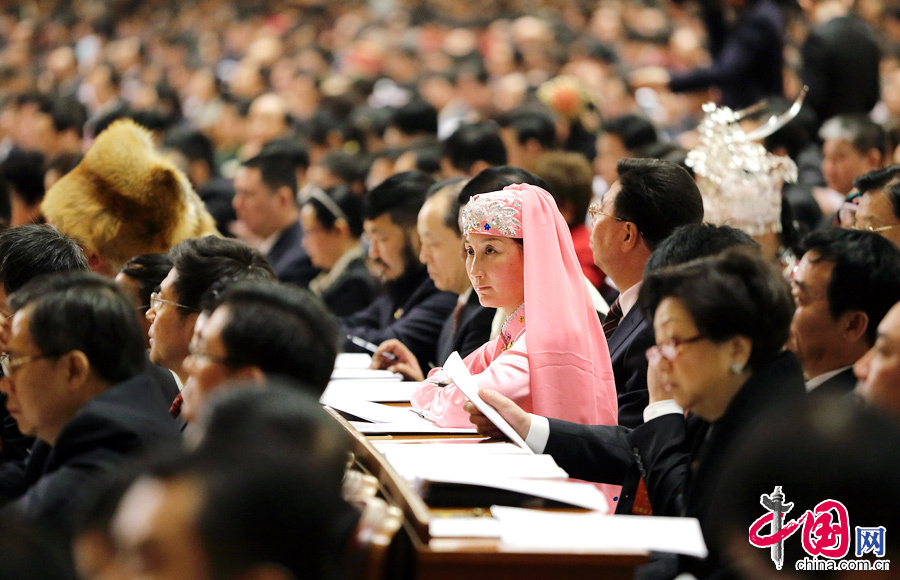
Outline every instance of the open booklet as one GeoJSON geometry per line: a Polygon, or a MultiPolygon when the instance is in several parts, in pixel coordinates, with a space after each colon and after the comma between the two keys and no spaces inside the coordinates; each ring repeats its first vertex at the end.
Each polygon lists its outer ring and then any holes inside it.
{"type": "Polygon", "coordinates": [[[478,409],[514,443],[529,453],[534,453],[507,421],[492,407],[482,400],[478,393],[478,386],[471,374],[463,362],[458,352],[454,351],[448,358],[443,367],[443,371],[451,378],[453,382],[478,409]]]}

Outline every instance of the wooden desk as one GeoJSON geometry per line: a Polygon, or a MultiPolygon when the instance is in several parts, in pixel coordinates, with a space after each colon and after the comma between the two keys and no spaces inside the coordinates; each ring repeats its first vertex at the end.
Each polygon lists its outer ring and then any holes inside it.
{"type": "Polygon", "coordinates": [[[327,409],[351,434],[355,464],[359,469],[379,479],[380,491],[389,503],[400,508],[405,516],[403,532],[394,551],[391,578],[431,580],[497,580],[503,578],[553,580],[603,579],[632,578],[635,567],[647,561],[646,554],[615,554],[599,552],[565,552],[546,550],[503,547],[499,539],[431,538],[429,534],[429,521],[434,514],[418,494],[411,489],[368,439],[357,431],[337,413],[327,409]]]}

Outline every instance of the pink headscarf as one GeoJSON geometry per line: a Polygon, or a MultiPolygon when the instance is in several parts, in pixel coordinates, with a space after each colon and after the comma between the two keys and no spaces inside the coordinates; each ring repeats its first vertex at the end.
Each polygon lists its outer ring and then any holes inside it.
{"type": "Polygon", "coordinates": [[[617,395],[607,344],[597,313],[590,300],[568,227],[550,194],[538,187],[526,184],[507,186],[503,191],[473,196],[462,216],[463,233],[522,238],[524,245],[524,289],[532,410],[539,415],[560,418],[585,424],[617,424],[617,395]]]}

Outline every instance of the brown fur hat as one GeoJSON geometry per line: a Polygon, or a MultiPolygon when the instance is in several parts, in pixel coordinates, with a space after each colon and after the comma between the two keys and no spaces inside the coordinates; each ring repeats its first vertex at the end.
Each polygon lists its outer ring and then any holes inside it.
{"type": "Polygon", "coordinates": [[[150,132],[127,118],[114,123],[98,137],[79,165],[50,188],[41,206],[44,216],[62,232],[83,242],[87,250],[98,253],[112,270],[117,271],[133,256],[148,253],[167,253],[172,246],[185,239],[218,233],[213,219],[183,173],[171,162],[155,150],[150,132]]]}

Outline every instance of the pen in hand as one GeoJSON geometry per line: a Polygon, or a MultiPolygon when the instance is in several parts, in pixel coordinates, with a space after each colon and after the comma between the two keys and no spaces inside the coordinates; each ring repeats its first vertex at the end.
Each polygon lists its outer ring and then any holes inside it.
{"type": "MultiPolygon", "coordinates": [[[[360,337],[348,334],[347,337],[351,343],[364,349],[373,354],[375,353],[378,347],[373,343],[366,340],[360,337]]],[[[379,355],[390,361],[397,361],[398,357],[392,353],[388,352],[384,352],[379,355]]]]}

